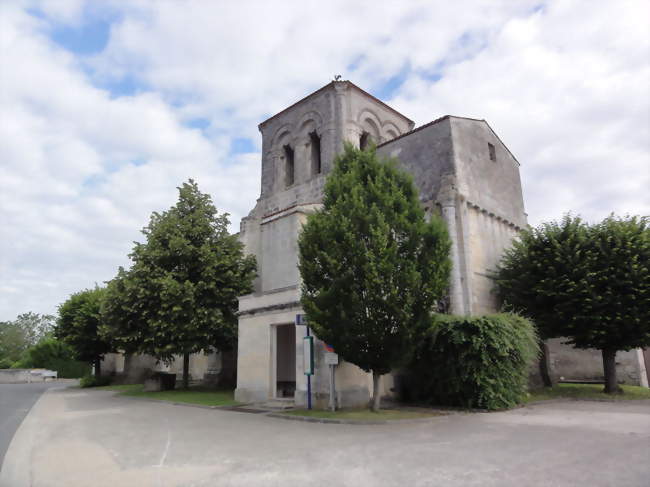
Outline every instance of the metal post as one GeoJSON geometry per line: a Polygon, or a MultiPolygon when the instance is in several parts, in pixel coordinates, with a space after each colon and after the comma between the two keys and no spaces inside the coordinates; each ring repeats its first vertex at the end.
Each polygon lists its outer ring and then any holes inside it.
{"type": "Polygon", "coordinates": [[[330,399],[329,403],[330,409],[334,412],[336,408],[335,399],[335,365],[331,364],[330,365],[330,399]]]}
{"type": "MultiPolygon", "coordinates": [[[[311,390],[311,375],[307,375],[307,397],[308,409],[310,410],[312,409],[311,390]]],[[[310,329],[308,325],[306,328],[306,336],[309,337],[310,335],[310,329]]]]}

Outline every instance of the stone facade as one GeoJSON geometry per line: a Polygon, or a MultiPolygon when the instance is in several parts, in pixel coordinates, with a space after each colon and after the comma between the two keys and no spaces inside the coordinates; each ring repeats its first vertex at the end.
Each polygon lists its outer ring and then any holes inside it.
{"type": "MultiPolygon", "coordinates": [[[[296,404],[306,403],[306,380],[302,370],[302,341],[305,331],[304,327],[298,327],[289,335],[294,337],[292,347],[277,338],[288,336],[284,327],[292,327],[297,313],[301,313],[297,242],[298,234],[308,215],[321,205],[326,174],[330,171],[335,155],[342,151],[345,140],[360,144],[362,139],[379,143],[395,138],[413,129],[413,122],[349,82],[333,82],[259,125],[262,136],[262,174],[261,195],[254,209],[241,223],[240,237],[247,251],[257,257],[259,275],[253,293],[240,299],[239,342],[236,399],[243,401],[263,401],[277,397],[284,397],[286,384],[291,382],[296,404]],[[293,370],[287,375],[287,363],[293,364],[293,370]]],[[[353,405],[367,401],[371,378],[350,363],[337,366],[337,381],[340,405],[353,405]]],[[[324,402],[329,392],[327,367],[321,366],[324,352],[323,344],[316,339],[316,375],[311,379],[316,402],[324,402]]],[[[385,383],[389,394],[390,383],[387,379],[385,383]]]]}
{"type": "MultiPolygon", "coordinates": [[[[305,406],[307,383],[303,370],[302,342],[307,328],[294,325],[295,316],[301,312],[297,238],[308,215],[321,205],[325,178],[337,153],[342,151],[344,140],[359,147],[373,140],[379,155],[397,158],[402,168],[412,174],[420,193],[421,203],[428,214],[437,213],[446,221],[451,238],[453,267],[450,285],[450,311],[459,314],[479,314],[497,311],[498,305],[490,276],[505,249],[519,230],[527,225],[517,160],[485,120],[446,116],[415,129],[412,121],[348,81],[334,81],[258,125],[262,136],[262,159],[261,194],[254,209],[240,223],[240,238],[247,252],[256,255],[259,275],[253,293],[240,298],[240,308],[236,399],[245,402],[292,398],[297,406],[305,406]]],[[[343,407],[367,404],[372,387],[371,376],[348,362],[336,366],[337,403],[343,407]]],[[[328,368],[324,362],[325,344],[315,339],[315,374],[312,378],[312,396],[317,406],[325,406],[329,395],[328,368]]],[[[586,377],[592,372],[576,365],[564,371],[563,345],[551,342],[551,352],[555,357],[556,374],[574,378],[586,377]]],[[[624,357],[626,371],[619,376],[629,383],[642,383],[640,365],[634,365],[636,351],[624,357]]],[[[384,396],[391,396],[395,391],[393,376],[387,375],[382,380],[384,396]]],[[[595,351],[580,352],[595,355],[595,351]]]]}

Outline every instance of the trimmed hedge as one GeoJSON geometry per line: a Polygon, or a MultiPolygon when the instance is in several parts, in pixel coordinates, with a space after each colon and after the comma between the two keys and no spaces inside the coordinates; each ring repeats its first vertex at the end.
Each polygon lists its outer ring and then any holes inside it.
{"type": "Polygon", "coordinates": [[[12,368],[43,368],[58,371],[58,378],[79,378],[89,373],[91,366],[87,363],[74,360],[72,351],[69,346],[61,341],[51,338],[45,338],[35,345],[27,349],[20,360],[12,365],[12,368]]]}
{"type": "Polygon", "coordinates": [[[111,378],[107,376],[99,376],[99,377],[92,375],[88,374],[81,378],[80,383],[80,387],[82,388],[97,387],[106,386],[111,384],[111,378]]]}
{"type": "Polygon", "coordinates": [[[412,400],[434,404],[494,410],[512,407],[520,403],[527,392],[528,371],[539,351],[535,326],[528,320],[515,314],[504,313],[474,317],[466,316],[433,315],[431,326],[417,346],[413,359],[407,369],[407,394],[412,400]]]}

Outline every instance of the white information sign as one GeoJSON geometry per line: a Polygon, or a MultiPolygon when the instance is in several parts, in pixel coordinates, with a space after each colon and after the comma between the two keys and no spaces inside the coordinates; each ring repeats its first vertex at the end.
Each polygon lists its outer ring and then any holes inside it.
{"type": "Polygon", "coordinates": [[[326,352],[325,355],[325,364],[328,365],[338,365],[339,361],[339,359],[338,354],[331,352],[326,352]]]}
{"type": "Polygon", "coordinates": [[[314,374],[313,344],[313,336],[308,336],[303,338],[303,366],[304,374],[309,376],[314,374]]]}

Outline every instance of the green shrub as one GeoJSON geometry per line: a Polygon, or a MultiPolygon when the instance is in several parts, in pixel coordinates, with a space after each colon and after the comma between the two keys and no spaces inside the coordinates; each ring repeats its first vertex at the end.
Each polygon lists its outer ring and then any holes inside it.
{"type": "Polygon", "coordinates": [[[40,342],[26,350],[19,361],[15,362],[12,366],[14,368],[43,368],[58,371],[58,378],[79,378],[89,373],[89,364],[87,363],[74,360],[72,351],[68,345],[61,341],[51,338],[44,338],[40,342]]]}
{"type": "Polygon", "coordinates": [[[111,378],[106,376],[99,376],[99,377],[92,375],[86,375],[80,379],[80,387],[85,388],[92,387],[105,386],[111,384],[111,378]]]}
{"type": "Polygon", "coordinates": [[[12,362],[10,359],[6,358],[2,357],[4,358],[0,358],[0,369],[7,369],[11,368],[12,364],[12,362]]]}
{"type": "Polygon", "coordinates": [[[464,316],[434,315],[431,326],[417,346],[413,359],[406,371],[407,394],[412,399],[439,405],[459,406],[469,408],[496,409],[509,408],[521,403],[527,391],[528,371],[538,352],[537,336],[534,326],[530,321],[515,314],[506,313],[474,317],[464,316]]]}

